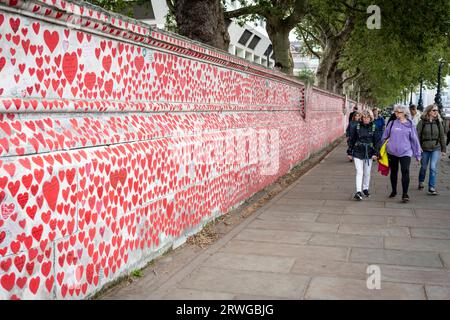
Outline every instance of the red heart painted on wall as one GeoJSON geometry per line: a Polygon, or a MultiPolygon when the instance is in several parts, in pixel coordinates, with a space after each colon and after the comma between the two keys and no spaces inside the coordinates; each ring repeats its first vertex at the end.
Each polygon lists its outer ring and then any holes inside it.
{"type": "Polygon", "coordinates": [[[78,59],[77,54],[74,52],[70,54],[69,53],[65,53],[63,58],[62,65],[63,72],[68,82],[71,84],[75,78],[76,74],[78,70],[78,59]]]}
{"type": "Polygon", "coordinates": [[[12,291],[10,290],[14,287],[15,281],[16,278],[14,273],[9,274],[11,275],[5,274],[3,275],[0,280],[0,283],[5,290],[8,291],[12,291]]]}
{"type": "MultiPolygon", "coordinates": [[[[44,33],[44,41],[52,54],[58,44],[59,40],[59,35],[57,31],[49,32],[51,31],[45,30],[44,33]]],[[[34,29],[34,24],[33,27],[34,29]]]]}
{"type": "Polygon", "coordinates": [[[111,67],[112,61],[112,60],[111,56],[107,55],[109,56],[105,56],[102,60],[102,65],[105,70],[109,73],[111,67]]]}
{"type": "Polygon", "coordinates": [[[48,204],[50,208],[50,209],[55,210],[56,208],[56,204],[59,194],[60,185],[58,180],[56,176],[54,176],[50,182],[45,182],[43,185],[43,189],[44,197],[48,204]]]}

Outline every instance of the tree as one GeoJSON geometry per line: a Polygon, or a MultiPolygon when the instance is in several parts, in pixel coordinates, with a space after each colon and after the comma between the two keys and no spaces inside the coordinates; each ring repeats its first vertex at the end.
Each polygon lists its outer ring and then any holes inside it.
{"type": "Polygon", "coordinates": [[[226,27],[223,8],[221,0],[165,0],[168,6],[171,14],[175,17],[178,32],[182,35],[187,37],[215,47],[227,51],[230,40],[228,32],[226,27]]]}
{"type": "Polygon", "coordinates": [[[243,17],[249,20],[259,19],[264,18],[266,22],[266,30],[273,47],[273,52],[275,61],[281,63],[283,71],[289,74],[293,74],[293,62],[292,55],[290,51],[290,46],[289,33],[303,18],[309,10],[309,0],[256,0],[254,1],[240,0],[242,7],[235,10],[225,12],[225,18],[236,18],[243,17]]]}
{"type": "Polygon", "coordinates": [[[311,1],[311,8],[308,14],[303,21],[296,26],[296,33],[298,37],[304,44],[306,49],[320,60],[316,75],[316,84],[320,87],[338,93],[342,93],[344,83],[349,80],[359,76],[359,72],[344,78],[346,71],[339,63],[342,53],[354,29],[358,19],[365,19],[366,15],[364,1],[348,0],[337,1],[321,0],[311,1]]]}
{"type": "Polygon", "coordinates": [[[427,86],[432,86],[436,83],[438,58],[450,58],[449,34],[450,4],[449,0],[423,1],[414,0],[406,2],[399,1],[394,4],[388,0],[378,0],[382,15],[382,25],[380,30],[371,30],[366,27],[364,21],[358,21],[356,26],[342,54],[340,65],[345,69],[355,73],[358,69],[361,76],[354,80],[355,94],[360,90],[363,98],[372,100],[376,103],[387,105],[395,101],[405,91],[409,92],[410,88],[416,88],[421,77],[427,86]]]}
{"type": "Polygon", "coordinates": [[[85,0],[93,4],[103,8],[107,10],[123,14],[128,16],[132,16],[132,6],[129,1],[123,0],[85,0]]]}

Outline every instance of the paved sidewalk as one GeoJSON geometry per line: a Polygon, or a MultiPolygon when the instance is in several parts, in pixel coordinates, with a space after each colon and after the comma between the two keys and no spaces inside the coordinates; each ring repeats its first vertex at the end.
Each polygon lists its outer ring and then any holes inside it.
{"type": "Polygon", "coordinates": [[[120,286],[105,294],[101,299],[450,299],[450,161],[447,157],[441,161],[437,187],[440,195],[432,196],[417,190],[418,165],[413,161],[411,168],[410,203],[402,204],[400,197],[389,199],[389,179],[376,172],[376,164],[372,167],[371,198],[359,202],[352,200],[355,186],[355,172],[353,163],[346,161],[345,144],[341,143],[328,157],[262,208],[207,249],[182,248],[164,257],[158,265],[158,272],[147,272],[142,278],[128,286],[120,286]],[[366,282],[368,275],[366,271],[368,265],[378,265],[381,271],[381,289],[368,290],[366,282]]]}

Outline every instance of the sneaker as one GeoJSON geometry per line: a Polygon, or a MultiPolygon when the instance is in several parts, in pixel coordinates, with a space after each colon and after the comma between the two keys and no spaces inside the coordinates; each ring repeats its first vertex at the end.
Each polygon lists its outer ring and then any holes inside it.
{"type": "Polygon", "coordinates": [[[410,199],[408,195],[406,194],[405,193],[402,197],[402,202],[405,203],[409,202],[410,199]]]}
{"type": "Polygon", "coordinates": [[[354,198],[354,199],[359,201],[363,199],[363,197],[361,193],[362,192],[356,192],[353,198],[354,198]]]}
{"type": "Polygon", "coordinates": [[[436,190],[434,189],[436,188],[430,187],[428,190],[428,194],[431,195],[436,195],[438,194],[436,190]]]}
{"type": "Polygon", "coordinates": [[[420,190],[424,189],[424,185],[423,182],[419,182],[418,189],[419,190],[420,190]]]}
{"type": "Polygon", "coordinates": [[[389,194],[389,198],[393,198],[396,197],[397,193],[393,191],[392,191],[390,195],[389,194]]]}
{"type": "Polygon", "coordinates": [[[366,189],[367,190],[363,190],[363,193],[365,197],[370,197],[370,194],[368,190],[366,189]]]}

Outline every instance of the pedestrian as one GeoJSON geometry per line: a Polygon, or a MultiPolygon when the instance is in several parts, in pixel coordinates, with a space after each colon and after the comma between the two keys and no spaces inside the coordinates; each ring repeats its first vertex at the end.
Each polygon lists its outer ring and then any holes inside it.
{"type": "MultiPolygon", "coordinates": [[[[450,119],[446,119],[447,124],[446,128],[447,126],[447,136],[446,145],[447,147],[450,143],[450,119]]],[[[449,154],[449,158],[450,160],[450,156],[449,154]]]]}
{"type": "Polygon", "coordinates": [[[357,125],[350,128],[349,141],[347,153],[350,161],[353,160],[355,165],[356,173],[356,192],[354,196],[354,200],[361,200],[365,197],[370,197],[369,189],[372,161],[377,159],[379,154],[380,140],[381,137],[374,123],[373,113],[369,110],[363,110],[361,114],[361,121],[357,125]]]}
{"type": "Polygon", "coordinates": [[[355,106],[354,105],[353,110],[349,115],[349,121],[348,121],[349,123],[353,120],[354,114],[358,112],[358,108],[359,107],[355,106]]]}
{"type": "Polygon", "coordinates": [[[385,128],[385,122],[384,118],[380,115],[380,110],[376,107],[375,106],[372,110],[374,118],[374,122],[376,126],[376,129],[379,131],[380,135],[381,136],[385,128]]]}
{"type": "Polygon", "coordinates": [[[362,113],[357,111],[353,113],[353,116],[349,122],[347,127],[346,132],[347,142],[349,137],[351,128],[354,127],[360,122],[362,114],[360,114],[362,113]]]}
{"type": "Polygon", "coordinates": [[[392,112],[387,121],[386,127],[388,126],[390,122],[397,119],[395,112],[392,112]]]}
{"type": "Polygon", "coordinates": [[[420,120],[421,119],[421,115],[420,111],[417,110],[417,106],[413,104],[409,106],[411,117],[411,119],[415,126],[417,127],[418,123],[420,120]]]}
{"type": "Polygon", "coordinates": [[[381,145],[388,139],[386,149],[388,156],[390,172],[390,179],[392,191],[388,198],[394,198],[397,194],[397,183],[399,164],[400,162],[402,179],[402,201],[406,203],[410,200],[408,193],[410,179],[409,172],[411,160],[411,157],[415,157],[417,161],[420,161],[421,155],[421,148],[416,129],[410,117],[411,117],[408,107],[401,105],[396,105],[394,108],[394,113],[396,116],[396,120],[390,121],[385,130],[381,140],[381,145]]]}
{"type": "MultiPolygon", "coordinates": [[[[357,126],[361,119],[361,114],[359,111],[355,111],[353,114],[353,116],[346,129],[347,146],[348,144],[349,146],[350,132],[352,128],[357,126]]],[[[354,160],[350,159],[348,160],[351,162],[354,160]]]]}
{"type": "Polygon", "coordinates": [[[445,156],[446,149],[445,136],[445,129],[438,108],[435,104],[427,106],[417,126],[417,132],[422,150],[421,161],[421,166],[419,174],[419,182],[418,189],[421,190],[424,188],[424,183],[427,169],[429,164],[428,194],[433,195],[437,195],[436,186],[436,179],[438,167],[438,163],[441,155],[445,156]]]}

